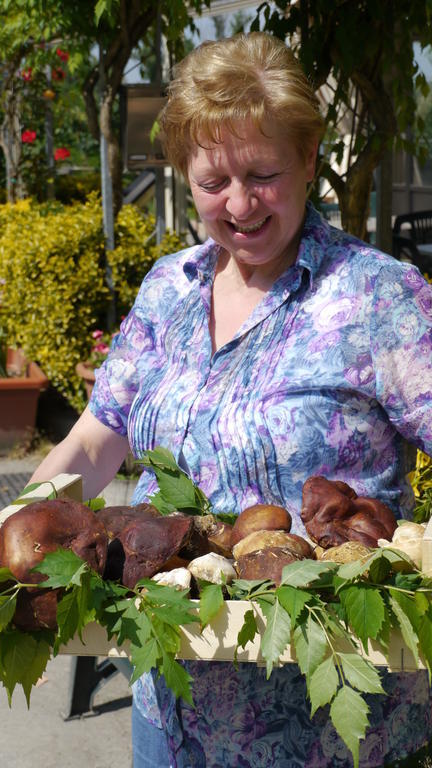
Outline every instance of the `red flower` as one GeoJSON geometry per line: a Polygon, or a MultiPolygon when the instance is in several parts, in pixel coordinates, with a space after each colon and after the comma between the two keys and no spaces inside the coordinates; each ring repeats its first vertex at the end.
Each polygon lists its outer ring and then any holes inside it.
{"type": "Polygon", "coordinates": [[[61,48],[57,48],[56,51],[57,56],[64,62],[67,62],[69,58],[69,53],[65,51],[64,52],[61,48]]]}
{"type": "Polygon", "coordinates": [[[69,157],[70,157],[70,152],[67,148],[63,147],[59,147],[61,148],[57,148],[54,152],[54,158],[56,161],[60,161],[64,160],[69,157]]]}
{"type": "Polygon", "coordinates": [[[21,137],[22,143],[27,143],[31,144],[35,141],[36,137],[36,131],[27,129],[23,132],[21,137]]]}
{"type": "Polygon", "coordinates": [[[56,81],[60,81],[64,79],[65,77],[65,73],[63,69],[59,67],[57,68],[52,68],[51,77],[52,75],[52,80],[56,81]]]}
{"type": "Polygon", "coordinates": [[[21,76],[23,80],[27,82],[32,80],[32,68],[30,67],[24,68],[26,69],[21,70],[21,76]]]}

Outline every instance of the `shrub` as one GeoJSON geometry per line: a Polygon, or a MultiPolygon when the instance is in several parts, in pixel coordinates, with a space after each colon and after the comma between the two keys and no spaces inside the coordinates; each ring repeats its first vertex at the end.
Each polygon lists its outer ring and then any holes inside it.
{"type": "MultiPolygon", "coordinates": [[[[103,326],[109,294],[105,284],[104,247],[101,204],[97,194],[91,194],[86,202],[63,206],[59,202],[38,204],[28,199],[14,204],[0,205],[0,280],[2,284],[2,314],[5,320],[9,344],[23,347],[27,356],[38,361],[51,382],[76,408],[81,409],[85,403],[80,381],[75,371],[75,365],[89,354],[89,330],[103,326]]],[[[147,218],[131,206],[125,206],[118,216],[116,236],[119,245],[110,255],[119,312],[124,314],[130,307],[143,277],[157,257],[168,250],[181,248],[181,240],[175,235],[170,235],[156,248],[151,237],[155,225],[152,217],[147,218]]]]}

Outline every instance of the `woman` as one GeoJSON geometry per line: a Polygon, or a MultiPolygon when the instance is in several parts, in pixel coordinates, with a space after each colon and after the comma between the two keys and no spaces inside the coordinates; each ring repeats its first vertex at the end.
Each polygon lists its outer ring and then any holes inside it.
{"type": "MultiPolygon", "coordinates": [[[[159,260],[145,280],[104,367],[100,371],[90,405],[64,442],[55,448],[33,477],[42,480],[64,470],[83,474],[85,496],[94,496],[110,481],[130,446],[136,455],[155,445],[166,445],[186,465],[217,511],[239,510],[259,500],[284,505],[292,515],[294,533],[305,533],[299,514],[302,484],[312,473],[347,481],[359,494],[379,497],[400,516],[409,516],[412,502],[402,471],[404,438],[432,454],[432,293],[418,271],[329,226],[306,201],[323,126],[316,98],[298,64],[284,44],[269,35],[258,33],[201,45],[177,67],[161,122],[167,158],[187,177],[197,210],[209,233],[209,241],[159,260]]],[[[135,768],[175,766],[241,767],[350,766],[350,755],[322,710],[310,720],[304,685],[295,664],[274,671],[269,681],[256,665],[190,662],[188,668],[194,678],[195,710],[174,700],[164,683],[146,675],[134,688],[133,731],[135,768]]],[[[360,751],[363,768],[387,763],[423,747],[431,733],[431,707],[426,675],[384,675],[388,697],[370,697],[371,727],[360,751]]],[[[138,485],[133,502],[142,502],[157,488],[153,475],[146,470],[138,485]]]]}

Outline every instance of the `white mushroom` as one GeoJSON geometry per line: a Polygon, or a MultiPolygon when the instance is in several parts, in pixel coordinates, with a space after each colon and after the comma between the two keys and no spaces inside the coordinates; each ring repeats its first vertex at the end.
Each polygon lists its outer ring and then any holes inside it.
{"type": "Polygon", "coordinates": [[[416,567],[421,568],[422,560],[422,541],[425,529],[424,525],[407,521],[402,523],[396,528],[391,541],[384,539],[378,539],[378,546],[385,548],[391,547],[399,550],[408,556],[414,563],[416,567]]]}
{"type": "Polygon", "coordinates": [[[151,579],[162,585],[175,587],[177,589],[189,589],[191,581],[191,573],[186,568],[180,567],[182,568],[176,568],[169,571],[156,573],[151,579]]]}
{"type": "Polygon", "coordinates": [[[188,564],[188,569],[193,576],[197,579],[204,580],[215,584],[230,583],[237,575],[233,566],[233,561],[226,558],[218,554],[212,552],[194,559],[188,564]]]}

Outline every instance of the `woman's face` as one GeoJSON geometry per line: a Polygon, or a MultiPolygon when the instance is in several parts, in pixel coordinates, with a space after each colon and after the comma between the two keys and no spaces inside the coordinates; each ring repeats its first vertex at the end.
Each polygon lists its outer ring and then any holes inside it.
{"type": "Polygon", "coordinates": [[[188,175],[195,206],[209,235],[239,262],[255,267],[283,261],[290,263],[294,260],[305,212],[306,193],[307,183],[313,179],[315,166],[316,148],[311,149],[304,162],[293,144],[275,132],[273,137],[264,136],[254,125],[242,126],[238,130],[240,139],[226,129],[221,132],[222,144],[213,144],[203,141],[206,147],[197,147],[190,158],[188,175]]]}

